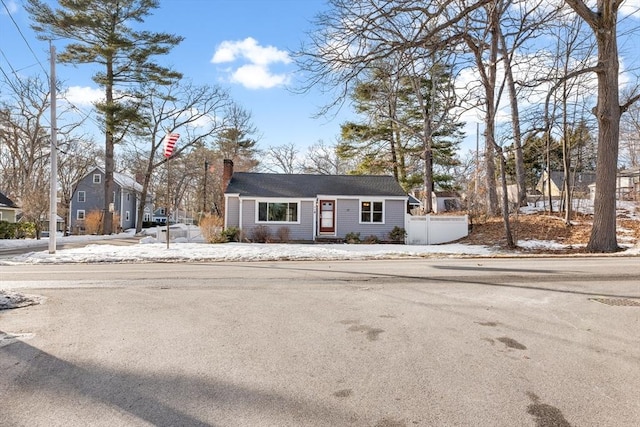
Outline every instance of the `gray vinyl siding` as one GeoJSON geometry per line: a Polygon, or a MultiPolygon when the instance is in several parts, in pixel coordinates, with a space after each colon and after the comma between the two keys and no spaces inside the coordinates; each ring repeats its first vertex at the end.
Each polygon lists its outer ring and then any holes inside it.
{"type": "Polygon", "coordinates": [[[299,211],[300,223],[279,223],[275,224],[263,223],[256,224],[256,199],[242,199],[242,229],[245,237],[251,239],[252,232],[254,228],[260,225],[265,226],[269,229],[272,237],[276,238],[278,229],[284,227],[289,228],[289,237],[291,241],[310,241],[314,240],[313,230],[314,222],[313,212],[315,203],[314,201],[300,201],[299,211]]]}
{"type": "MultiPolygon", "coordinates": [[[[105,203],[104,196],[104,174],[98,169],[94,169],[77,182],[72,196],[70,210],[70,225],[72,233],[78,233],[83,225],[84,221],[77,220],[77,212],[82,209],[85,213],[85,218],[91,211],[103,211],[105,203]],[[85,202],[78,202],[78,191],[85,191],[85,202]],[[93,174],[100,174],[101,178],[100,183],[93,183],[93,174]]],[[[114,181],[115,200],[113,200],[114,204],[114,213],[120,214],[120,222],[116,225],[124,229],[135,228],[137,213],[137,198],[138,194],[134,190],[121,187],[121,185],[114,181]],[[129,220],[126,220],[126,212],[129,211],[129,220]],[[126,199],[129,194],[129,200],[126,199]]],[[[109,199],[111,200],[112,194],[109,199]]]]}
{"type": "Polygon", "coordinates": [[[89,173],[77,183],[76,187],[72,195],[71,208],[71,214],[70,223],[72,233],[78,233],[78,227],[83,226],[84,221],[77,221],[77,212],[80,210],[84,210],[85,216],[94,211],[102,211],[104,208],[104,177],[103,175],[100,183],[93,183],[93,173],[100,173],[96,170],[89,173]],[[85,202],[79,202],[78,200],[78,191],[85,191],[85,202]]]}
{"type": "Polygon", "coordinates": [[[240,224],[239,219],[240,214],[239,211],[239,206],[240,206],[238,197],[228,197],[226,200],[226,204],[225,208],[227,221],[225,225],[226,228],[233,227],[239,227],[240,224]]]}
{"type": "MultiPolygon", "coordinates": [[[[375,236],[382,240],[388,240],[390,232],[396,227],[404,228],[406,204],[406,200],[384,200],[384,223],[374,223],[366,224],[360,223],[360,201],[371,200],[366,197],[359,199],[337,199],[336,208],[336,237],[343,238],[349,233],[360,233],[361,239],[371,236],[375,236]]],[[[371,198],[374,200],[381,200],[378,198],[371,198]]]]}
{"type": "Polygon", "coordinates": [[[118,204],[122,203],[122,205],[118,210],[121,216],[121,222],[123,230],[129,229],[135,227],[135,219],[137,214],[136,207],[136,196],[135,192],[130,191],[126,190],[116,190],[116,194],[119,199],[118,204]],[[129,213],[129,220],[126,220],[126,214],[127,210],[129,213]],[[121,198],[118,193],[123,193],[121,198]]]}

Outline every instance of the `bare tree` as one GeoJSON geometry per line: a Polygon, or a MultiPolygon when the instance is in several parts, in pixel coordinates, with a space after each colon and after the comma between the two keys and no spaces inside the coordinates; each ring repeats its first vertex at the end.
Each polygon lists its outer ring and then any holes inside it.
{"type": "Polygon", "coordinates": [[[337,155],[336,146],[330,146],[320,140],[309,147],[303,161],[302,168],[305,173],[329,175],[334,174],[346,174],[351,170],[352,166],[346,161],[342,159],[337,155]]]}
{"type": "Polygon", "coordinates": [[[3,188],[21,207],[24,219],[34,223],[36,227],[36,237],[40,237],[41,221],[49,208],[48,187],[49,177],[50,136],[46,123],[48,110],[50,103],[48,85],[38,78],[27,78],[24,82],[18,79],[6,82],[10,89],[7,93],[7,99],[0,108],[0,161],[2,165],[1,176],[3,188]]]}
{"type": "Polygon", "coordinates": [[[230,102],[227,92],[217,86],[195,85],[189,82],[179,82],[168,86],[152,86],[145,90],[146,96],[142,105],[145,119],[138,127],[135,141],[131,143],[129,149],[134,151],[135,165],[133,169],[142,177],[142,192],[138,210],[136,230],[141,231],[145,205],[154,172],[168,160],[161,155],[164,139],[168,133],[178,132],[181,136],[173,151],[173,157],[178,157],[196,147],[212,143],[224,126],[220,118],[230,102]]]}
{"type": "MultiPolygon", "coordinates": [[[[513,137],[513,145],[515,164],[516,183],[518,190],[518,206],[526,205],[526,199],[527,191],[524,161],[522,148],[523,142],[519,97],[520,91],[516,79],[516,72],[522,69],[521,63],[523,55],[519,55],[525,45],[542,33],[542,29],[548,26],[553,17],[557,15],[559,8],[553,6],[546,0],[509,0],[510,5],[504,11],[499,28],[499,47],[511,114],[511,130],[513,137]]],[[[520,75],[520,81],[528,76],[520,75]]]]}
{"type": "Polygon", "coordinates": [[[622,1],[598,0],[593,11],[584,0],[566,0],[566,2],[591,28],[598,47],[598,63],[594,68],[598,81],[598,99],[595,111],[598,122],[598,148],[596,174],[596,184],[594,204],[594,218],[591,236],[586,249],[590,252],[614,252],[619,249],[616,233],[616,178],[619,147],[620,115],[640,98],[640,92],[631,96],[621,105],[619,93],[619,64],[617,38],[618,12],[622,1]]]}
{"type": "Polygon", "coordinates": [[[115,169],[114,154],[115,147],[124,137],[130,125],[138,120],[138,105],[132,98],[131,87],[151,80],[158,84],[166,84],[181,78],[181,74],[164,67],[153,61],[154,56],[167,54],[173,47],[181,42],[183,38],[166,33],[139,30],[140,23],[159,5],[158,0],[87,0],[83,1],[63,0],[58,1],[59,8],[55,9],[42,0],[27,0],[25,7],[34,22],[33,27],[42,39],[58,38],[71,41],[58,56],[58,61],[75,64],[98,64],[103,68],[92,77],[105,91],[105,100],[95,105],[101,114],[105,135],[105,159],[103,234],[111,234],[113,226],[112,215],[108,215],[114,183],[113,174],[115,169]]]}
{"type": "Polygon", "coordinates": [[[620,157],[625,166],[632,168],[640,166],[640,104],[634,104],[621,116],[621,127],[620,138],[621,150],[620,157]]]}
{"type": "Polygon", "coordinates": [[[67,231],[69,224],[69,218],[71,199],[74,189],[74,185],[89,172],[92,167],[98,164],[103,154],[87,136],[73,137],[60,132],[58,144],[58,178],[59,194],[58,215],[63,218],[63,230],[67,231]]]}
{"type": "Polygon", "coordinates": [[[292,143],[284,144],[284,145],[268,147],[264,152],[263,160],[260,167],[270,172],[289,174],[298,173],[302,168],[299,161],[298,156],[300,152],[296,146],[292,143]]]}

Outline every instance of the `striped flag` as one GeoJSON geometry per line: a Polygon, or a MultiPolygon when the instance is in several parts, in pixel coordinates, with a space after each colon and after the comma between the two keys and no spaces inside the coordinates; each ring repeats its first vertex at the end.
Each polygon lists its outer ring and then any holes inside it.
{"type": "Polygon", "coordinates": [[[180,134],[176,133],[170,133],[165,137],[164,142],[164,157],[171,157],[172,154],[177,141],[180,136],[180,134]]]}

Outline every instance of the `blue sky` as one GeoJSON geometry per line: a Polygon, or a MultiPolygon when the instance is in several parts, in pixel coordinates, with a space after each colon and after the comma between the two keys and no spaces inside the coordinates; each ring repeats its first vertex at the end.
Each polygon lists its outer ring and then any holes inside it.
{"type": "MultiPolygon", "coordinates": [[[[215,84],[226,88],[237,102],[251,112],[260,137],[259,145],[260,149],[292,143],[303,153],[308,146],[320,140],[332,145],[339,134],[341,123],[354,117],[347,107],[326,118],[313,118],[321,106],[331,102],[326,96],[315,90],[301,96],[291,91],[299,74],[288,52],[297,49],[312,29],[312,19],[326,7],[325,0],[160,0],[160,6],[144,23],[144,29],[167,32],[183,36],[185,40],[166,57],[158,57],[158,61],[175,68],[197,84],[215,84]]],[[[5,72],[16,71],[18,75],[44,74],[42,68],[48,69],[48,44],[36,39],[30,28],[30,20],[22,6],[22,0],[0,0],[0,65],[5,72]]],[[[69,90],[64,97],[83,110],[90,110],[92,101],[103,94],[91,80],[92,68],[87,65],[76,67],[59,65],[57,69],[57,76],[69,90]]],[[[637,34],[640,0],[625,0],[623,14],[634,13],[635,18],[623,20],[623,24],[637,30],[620,39],[622,69],[640,70],[637,42],[632,41],[637,34]]],[[[476,148],[476,123],[482,121],[481,115],[476,112],[465,115],[467,137],[461,152],[476,148]]],[[[509,114],[506,99],[499,120],[507,122],[509,114]]],[[[478,79],[471,68],[466,75],[467,81],[478,79]]],[[[621,82],[633,83],[634,78],[622,75],[621,82]]],[[[64,47],[64,42],[56,42],[59,53],[64,47]]],[[[100,145],[102,139],[99,135],[96,139],[100,145]]],[[[55,0],[45,0],[55,5],[55,0]]]]}
{"type": "MultiPolygon", "coordinates": [[[[293,143],[302,150],[321,139],[331,145],[339,133],[339,125],[351,115],[348,110],[341,111],[336,117],[316,119],[312,117],[327,100],[316,91],[303,95],[293,93],[290,89],[295,83],[296,67],[288,51],[297,49],[312,27],[310,22],[325,6],[324,0],[161,0],[160,8],[145,20],[143,27],[150,30],[168,32],[185,37],[184,41],[167,56],[157,58],[159,62],[173,67],[198,84],[214,84],[226,88],[237,102],[251,112],[260,137],[259,148],[293,143]]],[[[38,62],[49,71],[48,44],[36,39],[30,27],[31,22],[22,6],[22,0],[3,0],[0,4],[0,64],[4,70],[15,70],[20,75],[44,74],[38,62]]],[[[84,65],[76,67],[59,65],[56,70],[57,76],[69,90],[65,97],[82,109],[89,109],[92,101],[102,93],[91,80],[91,66],[84,65]]],[[[54,43],[59,53],[65,44],[61,41],[54,43]]]]}

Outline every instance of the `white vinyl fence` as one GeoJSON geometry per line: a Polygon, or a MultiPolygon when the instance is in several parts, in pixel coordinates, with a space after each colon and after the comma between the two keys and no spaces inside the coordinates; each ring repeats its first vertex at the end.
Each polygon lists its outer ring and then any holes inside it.
{"type": "Polygon", "coordinates": [[[430,245],[451,242],[467,236],[468,234],[468,216],[434,216],[430,215],[420,216],[407,215],[406,222],[406,229],[407,233],[406,244],[419,245],[430,245]]]}
{"type": "MultiPolygon", "coordinates": [[[[171,225],[169,231],[170,241],[173,241],[177,239],[183,239],[189,242],[197,241],[202,239],[202,233],[199,227],[193,226],[187,226],[183,224],[178,224],[176,225],[171,225]]],[[[158,242],[166,242],[167,238],[167,234],[166,225],[156,226],[156,238],[158,242]]]]}

